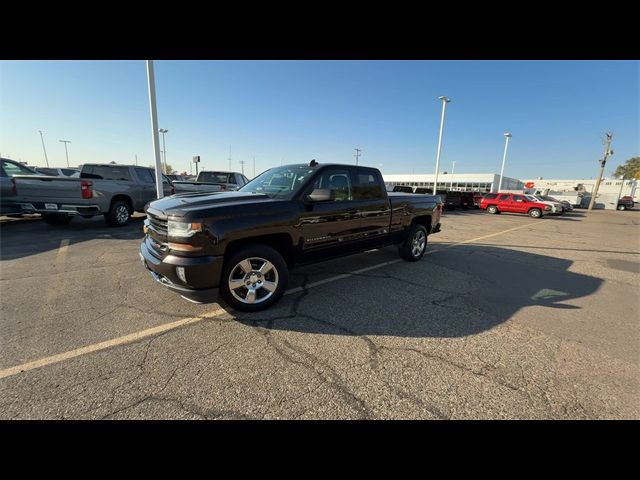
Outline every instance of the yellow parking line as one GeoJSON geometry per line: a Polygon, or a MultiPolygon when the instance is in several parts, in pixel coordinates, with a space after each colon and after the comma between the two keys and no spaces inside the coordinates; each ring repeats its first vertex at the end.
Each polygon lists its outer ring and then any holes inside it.
{"type": "Polygon", "coordinates": [[[8,377],[24,372],[57,363],[90,353],[107,349],[116,346],[134,342],[157,334],[165,332],[184,326],[203,321],[203,320],[220,316],[228,312],[221,309],[206,313],[198,317],[187,318],[134,333],[99,343],[47,357],[20,365],[8,368],[0,371],[0,379],[8,377]]]}
{"type": "Polygon", "coordinates": [[[63,264],[66,259],[66,257],[70,240],[68,239],[65,239],[61,240],[59,248],[56,256],[56,260],[55,260],[57,264],[63,264]]]}

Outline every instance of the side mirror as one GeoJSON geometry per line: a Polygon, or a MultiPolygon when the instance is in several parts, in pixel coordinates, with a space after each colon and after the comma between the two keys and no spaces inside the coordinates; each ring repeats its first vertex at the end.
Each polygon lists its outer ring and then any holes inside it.
{"type": "Polygon", "coordinates": [[[306,197],[309,202],[316,202],[333,201],[335,198],[335,191],[328,189],[315,189],[306,197]]]}

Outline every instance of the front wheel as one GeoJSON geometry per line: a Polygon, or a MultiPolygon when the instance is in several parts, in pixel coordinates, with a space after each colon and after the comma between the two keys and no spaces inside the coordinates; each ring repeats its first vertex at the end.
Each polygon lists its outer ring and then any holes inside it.
{"type": "Polygon", "coordinates": [[[617,209],[621,211],[624,210],[626,210],[626,206],[624,205],[618,205],[617,209]]]}
{"type": "Polygon", "coordinates": [[[427,230],[423,225],[417,224],[413,224],[410,228],[407,237],[402,245],[400,246],[399,251],[401,258],[408,261],[417,261],[421,259],[426,251],[427,239],[427,230]]]}
{"type": "Polygon", "coordinates": [[[493,214],[497,214],[498,212],[498,210],[496,206],[494,205],[490,205],[487,209],[488,213],[493,214]]]}
{"type": "Polygon", "coordinates": [[[542,213],[540,209],[534,208],[529,211],[529,216],[533,218],[540,218],[542,215],[542,213]]]}
{"type": "Polygon", "coordinates": [[[220,284],[220,294],[228,304],[238,311],[255,312],[267,309],[278,301],[285,291],[289,276],[287,264],[279,252],[269,246],[256,244],[245,247],[233,254],[226,262],[220,284]]]}

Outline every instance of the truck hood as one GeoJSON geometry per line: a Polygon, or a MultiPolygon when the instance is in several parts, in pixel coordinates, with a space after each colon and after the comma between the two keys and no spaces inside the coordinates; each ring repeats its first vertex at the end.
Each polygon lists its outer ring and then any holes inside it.
{"type": "Polygon", "coordinates": [[[267,195],[258,193],[231,191],[229,192],[203,193],[187,193],[174,195],[150,202],[145,208],[145,211],[149,210],[156,215],[178,217],[201,210],[209,209],[217,207],[263,202],[273,200],[267,195]]]}

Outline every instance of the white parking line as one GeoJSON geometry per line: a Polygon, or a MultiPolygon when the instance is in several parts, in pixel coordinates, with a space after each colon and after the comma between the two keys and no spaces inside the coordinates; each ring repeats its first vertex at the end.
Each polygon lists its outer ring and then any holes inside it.
{"type": "MultiPolygon", "coordinates": [[[[210,318],[218,317],[229,313],[223,309],[219,308],[211,312],[206,313],[198,317],[186,318],[169,323],[102,342],[51,356],[46,357],[2,370],[0,370],[0,379],[16,375],[31,370],[57,363],[83,355],[130,343],[184,326],[194,324],[210,318]]],[[[400,262],[401,258],[389,261],[325,279],[309,284],[307,289],[349,277],[354,275],[400,262]]],[[[491,234],[482,236],[448,245],[441,249],[430,250],[424,254],[436,253],[445,249],[481,240],[542,223],[544,220],[537,221],[491,234]]],[[[58,256],[64,261],[69,240],[62,240],[58,256]]],[[[296,287],[285,292],[285,295],[303,291],[303,287],[296,287]]]]}

